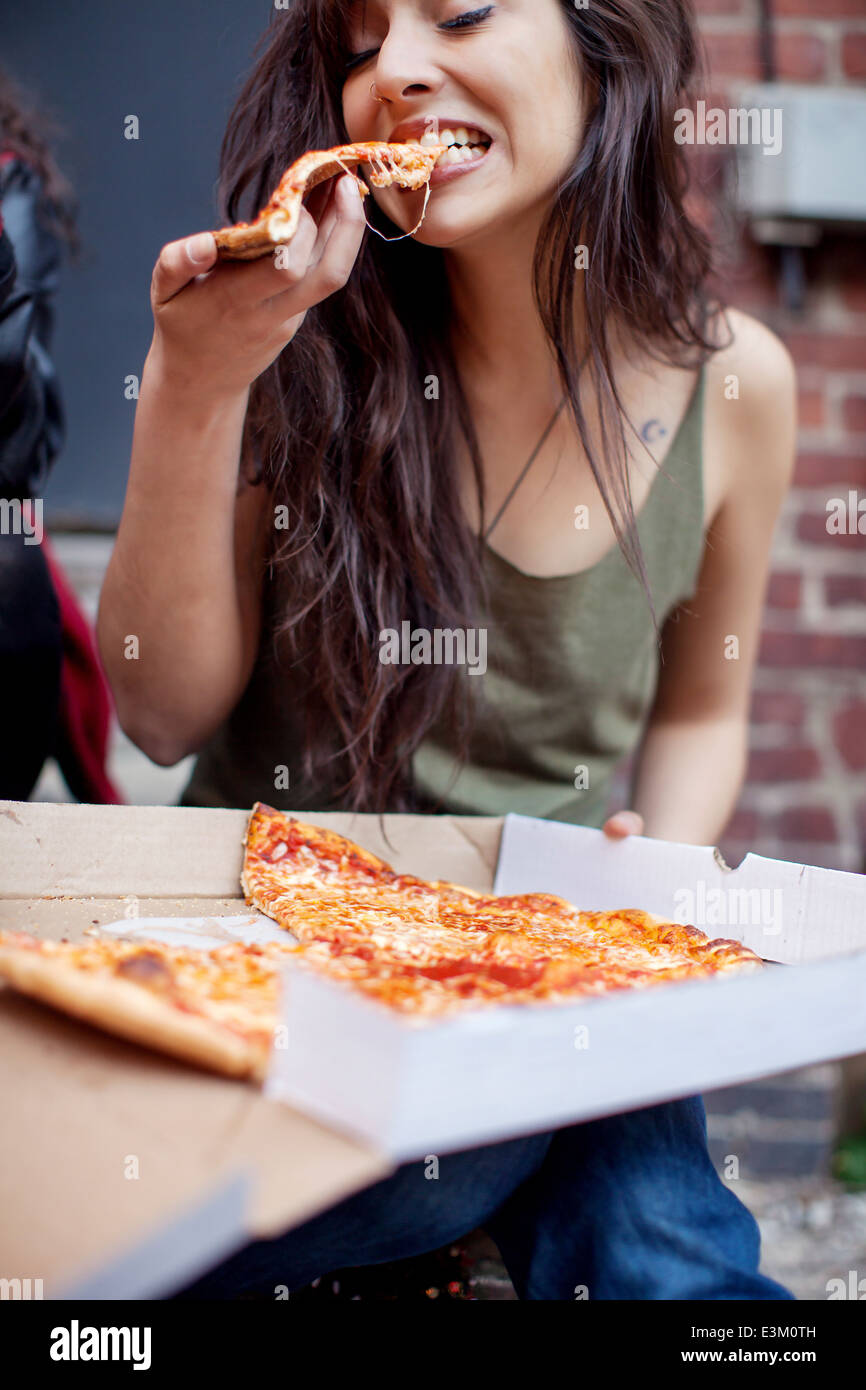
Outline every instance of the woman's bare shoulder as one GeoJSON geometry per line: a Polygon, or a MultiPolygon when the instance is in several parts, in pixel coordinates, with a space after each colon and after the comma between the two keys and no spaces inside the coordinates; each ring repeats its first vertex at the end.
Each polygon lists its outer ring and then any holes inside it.
{"type": "Polygon", "coordinates": [[[772,331],[752,316],[729,308],[714,326],[723,345],[708,362],[706,380],[706,437],[727,484],[722,490],[726,493],[742,484],[750,495],[765,489],[770,497],[787,489],[792,473],[796,436],[796,371],[789,351],[772,331]]]}
{"type": "Polygon", "coordinates": [[[748,409],[760,408],[761,402],[770,403],[782,394],[787,405],[795,389],[796,375],[793,359],[781,339],[759,320],[739,310],[729,308],[715,320],[713,329],[722,345],[707,364],[708,383],[722,391],[728,386],[728,399],[740,399],[748,409]]]}

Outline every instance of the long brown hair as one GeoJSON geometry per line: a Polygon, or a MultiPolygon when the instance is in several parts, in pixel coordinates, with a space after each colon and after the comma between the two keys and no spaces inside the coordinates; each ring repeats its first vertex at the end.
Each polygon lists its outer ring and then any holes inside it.
{"type": "MultiPolygon", "coordinates": [[[[378,635],[386,629],[474,626],[484,594],[482,544],[469,528],[458,496],[455,441],[463,436],[472,460],[483,517],[484,497],[478,442],[449,347],[450,307],[443,252],[409,239],[392,245],[368,235],[346,287],[310,311],[290,347],[253,385],[245,432],[244,471],[249,480],[266,482],[289,517],[271,552],[272,573],[282,593],[276,627],[295,669],[305,721],[304,777],[313,780],[330,762],[345,806],[366,811],[412,809],[411,758],[433,722],[442,715],[453,719],[459,759],[467,756],[472,714],[465,673],[446,665],[383,665],[378,660],[378,635]],[[424,382],[438,376],[439,400],[426,400],[424,382]]],[[[703,361],[718,346],[709,337],[712,308],[704,288],[712,264],[708,239],[684,212],[687,171],[674,137],[674,115],[696,74],[698,56],[691,0],[595,0],[584,10],[562,0],[580,69],[592,102],[579,155],[555,197],[537,243],[534,272],[536,302],[556,356],[569,407],[624,556],[642,585],[658,628],[629,491],[625,424],[612,370],[608,321],[613,307],[633,340],[659,359],[688,365],[703,361]],[[588,353],[579,370],[574,308],[576,244],[591,248],[583,290],[588,353]],[[578,387],[586,376],[600,413],[600,449],[589,439],[578,387]]],[[[295,0],[288,10],[275,12],[229,121],[222,152],[219,212],[229,220],[248,217],[264,204],[286,165],[304,151],[346,141],[341,102],[347,56],[345,0],[295,0]]]]}

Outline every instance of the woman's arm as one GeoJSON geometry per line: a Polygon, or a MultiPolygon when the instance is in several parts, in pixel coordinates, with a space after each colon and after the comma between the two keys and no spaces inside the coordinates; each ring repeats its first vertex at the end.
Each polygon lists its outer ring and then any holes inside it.
{"type": "Polygon", "coordinates": [[[361,201],[352,179],[343,176],[322,208],[319,223],[303,208],[297,232],[279,266],[270,255],[249,263],[216,263],[216,247],[210,232],[169,244],[162,251],[153,277],[154,338],[142,376],[124,511],[101,595],[97,629],[100,653],[113,691],[120,723],[132,740],[156,762],[169,765],[201,747],[234,708],[249,679],[260,639],[263,554],[269,513],[265,488],[238,489],[242,435],[250,386],[290,342],[309,308],[345,283],[359,249],[365,224],[361,201]]]}
{"type": "Polygon", "coordinates": [[[175,383],[152,347],[144,367],[135,424],[130,474],[122,520],[102,591],[97,632],[102,659],[112,687],[120,723],[130,737],[152,759],[167,766],[177,761],[229,713],[249,678],[259,636],[261,577],[255,554],[263,517],[258,508],[265,490],[249,488],[236,497],[242,432],[248,392],[212,398],[175,383]]]}
{"type": "Polygon", "coordinates": [[[607,821],[607,834],[635,833],[688,843],[715,844],[727,824],[739,795],[746,766],[751,679],[757,654],[773,533],[781,504],[790,482],[795,454],[796,422],[795,372],[788,352],[773,334],[746,315],[730,313],[735,342],[717,354],[708,368],[704,444],[705,458],[727,481],[723,498],[709,528],[696,594],[666,623],[662,637],[662,664],[654,704],[638,756],[631,805],[643,822],[643,832],[625,811],[607,821]],[[725,399],[725,380],[733,374],[739,378],[739,400],[725,399]]]}

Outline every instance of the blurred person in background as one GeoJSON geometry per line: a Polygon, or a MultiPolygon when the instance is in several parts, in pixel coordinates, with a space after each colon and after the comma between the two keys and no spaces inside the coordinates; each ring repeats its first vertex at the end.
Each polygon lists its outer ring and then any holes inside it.
{"type": "Polygon", "coordinates": [[[44,540],[42,490],[63,443],[65,424],[61,394],[51,354],[55,301],[64,249],[78,251],[73,192],[53,158],[41,122],[7,74],[0,70],[0,682],[2,717],[2,755],[0,759],[0,798],[29,799],[48,756],[56,757],[71,792],[81,800],[115,802],[119,799],[105,772],[104,761],[111,706],[87,622],[44,540]]]}

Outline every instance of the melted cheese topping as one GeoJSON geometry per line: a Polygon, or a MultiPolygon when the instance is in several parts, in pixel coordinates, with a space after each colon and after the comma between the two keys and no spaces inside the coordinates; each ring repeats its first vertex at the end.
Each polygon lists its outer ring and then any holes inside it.
{"type": "Polygon", "coordinates": [[[83,942],[38,941],[23,932],[0,932],[0,944],[36,951],[43,956],[61,961],[82,972],[118,978],[160,996],[180,1011],[197,1014],[248,1039],[270,1044],[277,1019],[279,988],[278,964],[293,948],[271,944],[266,946],[234,944],[208,950],[192,947],[175,947],[159,942],[126,941],[115,938],[96,938],[83,942]]]}
{"type": "Polygon", "coordinates": [[[249,901],[292,933],[302,943],[294,958],[302,965],[323,972],[400,1011],[425,1016],[491,1003],[524,1003],[557,1000],[760,966],[760,958],[736,941],[710,941],[693,926],[659,921],[638,910],[582,912],[554,894],[495,896],[395,873],[391,866],[345,838],[264,807],[256,807],[249,823],[242,880],[249,901]]]}

